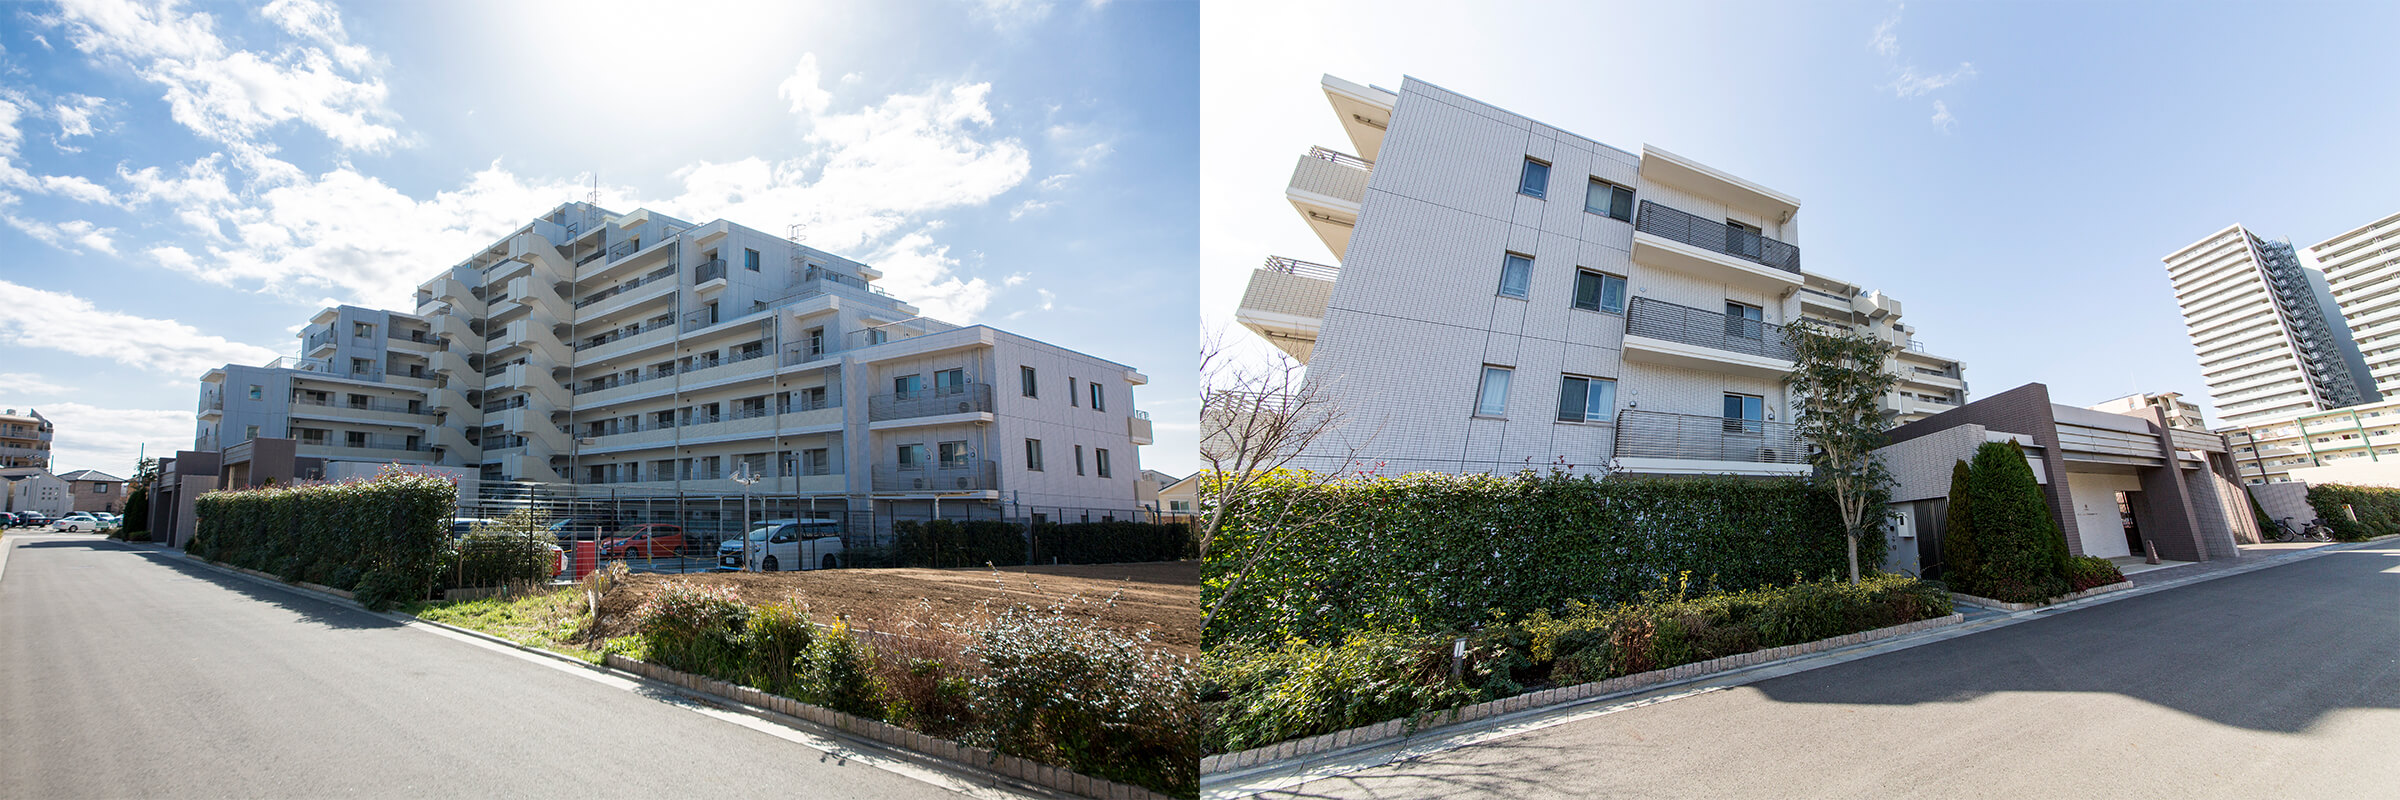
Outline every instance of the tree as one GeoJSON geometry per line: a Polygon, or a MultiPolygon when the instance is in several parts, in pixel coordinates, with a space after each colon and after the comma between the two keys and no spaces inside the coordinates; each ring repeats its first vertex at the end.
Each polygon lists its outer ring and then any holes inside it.
{"type": "Polygon", "coordinates": [[[1873,452],[1885,442],[1881,401],[1897,380],[1884,366],[1890,346],[1879,339],[1805,320],[1786,328],[1786,339],[1794,353],[1795,369],[1783,378],[1800,405],[1794,419],[1800,437],[1808,443],[1815,480],[1830,485],[1835,494],[1846,531],[1850,580],[1854,585],[1860,580],[1859,538],[1868,532],[1871,518],[1880,530],[1881,513],[1870,518],[1867,512],[1883,505],[1892,481],[1888,468],[1873,452]]]}
{"type": "Polygon", "coordinates": [[[2025,603],[2064,594],[2067,589],[2065,541],[2019,444],[2011,441],[1985,443],[1976,450],[1967,489],[1974,529],[1977,564],[1969,591],[1999,600],[2025,603]]]}
{"type": "Polygon", "coordinates": [[[1940,541],[1944,572],[1942,578],[1946,583],[1965,589],[1974,583],[1977,566],[1975,522],[1969,490],[1971,483],[1971,465],[1962,459],[1954,465],[1944,530],[1940,541]]]}
{"type": "MultiPolygon", "coordinates": [[[[1280,474],[1318,483],[1336,481],[1348,471],[1352,449],[1335,468],[1321,471],[1288,470],[1302,455],[1327,442],[1345,423],[1346,415],[1327,393],[1323,383],[1306,379],[1303,365],[1281,352],[1262,364],[1227,351],[1221,334],[1212,334],[1202,345],[1201,360],[1202,393],[1200,451],[1208,477],[1202,481],[1198,496],[1203,507],[1199,537],[1202,560],[1207,561],[1229,515],[1242,513],[1267,477],[1280,474]]],[[[1311,520],[1276,518],[1256,526],[1267,533],[1235,563],[1208,563],[1214,596],[1206,607],[1202,622],[1204,631],[1261,561],[1273,550],[1281,532],[1310,524],[1311,520]]],[[[1302,513],[1287,503],[1278,514],[1302,513]]]]}
{"type": "Polygon", "coordinates": [[[148,495],[151,484],[159,477],[158,460],[146,457],[139,460],[131,478],[128,482],[129,489],[121,511],[123,519],[120,532],[127,534],[147,531],[148,495]]]}

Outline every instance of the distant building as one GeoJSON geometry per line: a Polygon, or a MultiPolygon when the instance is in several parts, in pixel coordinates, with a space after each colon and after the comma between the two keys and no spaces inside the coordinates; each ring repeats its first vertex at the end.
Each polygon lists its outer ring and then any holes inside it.
{"type": "Polygon", "coordinates": [[[71,472],[58,477],[67,483],[73,510],[82,511],[117,512],[122,505],[127,486],[124,479],[89,469],[71,472]]]}
{"type": "Polygon", "coordinates": [[[31,408],[21,414],[15,409],[0,410],[0,468],[49,468],[52,456],[51,449],[54,425],[31,408]]]}
{"type": "Polygon", "coordinates": [[[0,487],[5,487],[5,495],[0,497],[6,506],[0,509],[15,512],[36,512],[53,518],[75,510],[67,482],[39,466],[0,468],[0,487]]]}
{"type": "Polygon", "coordinates": [[[2201,407],[2195,403],[2181,399],[2181,394],[2168,392],[2162,393],[2129,395],[2089,406],[2089,409],[2111,413],[2146,416],[2151,409],[2158,409],[2165,412],[2165,417],[2171,427],[2198,430],[2207,430],[2201,407]]]}

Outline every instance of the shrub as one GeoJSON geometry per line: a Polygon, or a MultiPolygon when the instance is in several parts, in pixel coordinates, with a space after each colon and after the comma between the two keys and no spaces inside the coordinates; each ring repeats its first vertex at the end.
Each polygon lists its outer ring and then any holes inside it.
{"type": "MultiPolygon", "coordinates": [[[[1283,472],[1262,479],[1243,505],[1227,509],[1203,573],[1203,606],[1236,587],[1204,634],[1208,646],[1238,640],[1342,642],[1354,630],[1455,630],[1476,624],[1493,611],[1515,616],[1577,600],[1608,604],[1632,601],[1666,574],[1712,575],[1719,586],[1735,589],[1790,583],[1796,577],[1846,573],[1846,534],[1831,491],[1799,481],[1716,478],[1600,479],[1531,472],[1510,476],[1422,473],[1317,484],[1283,472]],[[1237,567],[1256,557],[1256,565],[1233,587],[1237,567]]],[[[1885,540],[1872,532],[1860,541],[1862,563],[1881,563],[1885,540]]]]}
{"type": "Polygon", "coordinates": [[[2078,556],[2070,560],[2068,568],[2069,591],[2078,592],[2110,584],[2125,582],[2126,578],[2114,563],[2105,558],[2093,556],[2078,556]]]}
{"type": "Polygon", "coordinates": [[[444,588],[472,588],[506,586],[530,582],[547,582],[554,573],[556,537],[545,528],[540,518],[528,511],[519,510],[491,523],[477,523],[467,535],[449,543],[446,549],[443,576],[444,588]]]}
{"type": "Polygon", "coordinates": [[[636,630],[649,660],[671,668],[723,678],[739,676],[748,661],[742,639],[751,613],[750,607],[739,602],[731,587],[709,587],[674,580],[646,600],[636,613],[636,630]]]}
{"type": "MultiPolygon", "coordinates": [[[[2335,539],[2346,542],[2363,541],[2380,536],[2400,534],[2400,490],[2335,484],[2311,485],[2307,492],[2308,502],[2318,517],[2322,517],[2332,529],[2335,539]],[[2345,505],[2358,516],[2353,522],[2349,513],[2345,513],[2345,505]]],[[[2261,530],[2272,536],[2277,529],[2270,523],[2261,530]]]]}
{"type": "Polygon", "coordinates": [[[1948,499],[1945,527],[1940,540],[1943,561],[1942,580],[1963,585],[1972,581],[1977,569],[1975,527],[1972,498],[1969,491],[1971,472],[1969,463],[1962,460],[1954,464],[1948,499]]]}
{"type": "Polygon", "coordinates": [[[889,694],[885,716],[888,721],[938,737],[955,739],[980,724],[974,710],[973,686],[955,657],[887,653],[882,662],[884,669],[881,679],[889,694]]]}
{"type": "Polygon", "coordinates": [[[147,532],[148,498],[147,486],[136,482],[129,492],[122,508],[122,520],[121,533],[147,532]]]}
{"type": "Polygon", "coordinates": [[[805,658],[805,671],[801,674],[799,699],[834,710],[872,719],[882,719],[885,706],[882,686],[876,674],[877,662],[875,650],[861,642],[850,630],[846,621],[837,619],[834,624],[814,634],[805,658]]]}
{"type": "Polygon", "coordinates": [[[2007,602],[2035,602],[2066,593],[2067,552],[2064,540],[2019,445],[2012,442],[1987,442],[1977,449],[1970,470],[1967,488],[1975,565],[1967,574],[1953,577],[1953,582],[1969,593],[2007,602]]]}
{"type": "Polygon", "coordinates": [[[354,591],[361,603],[376,609],[425,597],[437,583],[442,566],[448,516],[455,507],[456,487],[447,477],[410,472],[394,464],[373,480],[207,493],[195,499],[195,534],[187,548],[193,555],[277,574],[287,580],[311,581],[354,591]]]}
{"type": "Polygon", "coordinates": [[[1232,752],[1473,703],[1489,698],[1448,676],[1449,640],[1399,632],[1362,630],[1352,632],[1338,644],[1322,644],[1297,639],[1274,645],[1239,643],[1210,647],[1202,660],[1202,696],[1216,698],[1212,724],[1205,740],[1209,752],[1232,752]]]}
{"type": "Polygon", "coordinates": [[[800,691],[800,678],[816,629],[805,612],[792,604],[771,604],[755,608],[748,619],[741,642],[749,658],[744,674],[750,686],[774,693],[792,695],[800,691]]]}
{"type": "Polygon", "coordinates": [[[1159,652],[1140,639],[1052,610],[1045,612],[1020,607],[1003,611],[973,630],[973,641],[966,651],[980,669],[970,682],[974,715],[984,723],[974,739],[1002,752],[1067,766],[1084,773],[1157,788],[1169,794],[1188,795],[1197,792],[1197,764],[1201,755],[1189,664],[1185,659],[1159,652]]]}

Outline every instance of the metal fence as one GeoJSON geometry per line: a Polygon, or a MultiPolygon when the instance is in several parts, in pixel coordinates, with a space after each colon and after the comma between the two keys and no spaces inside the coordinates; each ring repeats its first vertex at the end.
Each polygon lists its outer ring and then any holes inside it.
{"type": "Polygon", "coordinates": [[[1767,266],[1795,273],[1801,272],[1799,247],[1748,230],[1705,218],[1645,200],[1641,202],[1635,225],[1637,232],[1648,233],[1711,251],[1740,258],[1767,266]]]}
{"type": "Polygon", "coordinates": [[[1754,420],[1627,410],[1617,412],[1615,454],[1620,457],[1635,457],[1784,464],[1806,464],[1807,448],[1792,424],[1754,420]]]}
{"type": "Polygon", "coordinates": [[[1783,326],[1635,296],[1628,307],[1626,329],[1628,335],[1644,336],[1727,351],[1793,362],[1797,357],[1783,326]]]}

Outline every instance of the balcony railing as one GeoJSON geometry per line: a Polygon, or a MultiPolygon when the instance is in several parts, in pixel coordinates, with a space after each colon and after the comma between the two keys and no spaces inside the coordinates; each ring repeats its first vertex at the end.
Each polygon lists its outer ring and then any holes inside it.
{"type": "Polygon", "coordinates": [[[819,266],[812,265],[807,268],[803,281],[823,281],[856,288],[880,295],[889,295],[884,290],[863,279],[819,266]]]}
{"type": "Polygon", "coordinates": [[[333,344],[335,337],[334,331],[330,329],[307,336],[304,348],[310,352],[320,347],[333,344]]]}
{"type": "Polygon", "coordinates": [[[338,403],[331,400],[319,400],[306,397],[296,397],[291,400],[292,405],[326,408],[337,408],[388,413],[423,415],[427,413],[421,407],[413,408],[404,403],[384,401],[370,401],[363,403],[350,402],[338,403]]]}
{"type": "Polygon", "coordinates": [[[360,439],[334,439],[329,437],[313,438],[303,436],[299,438],[299,444],[311,446],[351,449],[365,449],[419,452],[431,452],[431,447],[421,441],[413,443],[404,438],[371,436],[360,439]]]}
{"type": "Polygon", "coordinates": [[[1807,459],[1806,447],[1793,424],[1633,410],[1617,411],[1615,455],[1619,457],[1742,462],[1769,464],[1805,464],[1807,459]]]}
{"type": "Polygon", "coordinates": [[[965,413],[988,413],[993,411],[992,387],[988,384],[974,383],[958,386],[934,387],[903,394],[877,394],[870,399],[869,416],[870,421],[880,421],[965,413]]]}
{"type": "Polygon", "coordinates": [[[708,260],[697,265],[694,269],[694,284],[701,284],[711,281],[725,278],[726,270],[725,262],[720,258],[708,260]]]}
{"type": "Polygon", "coordinates": [[[1714,349],[1787,361],[1796,361],[1796,354],[1787,340],[1784,326],[1658,301],[1644,297],[1634,297],[1628,305],[1626,335],[1641,336],[1702,346],[1714,349]]]}
{"type": "Polygon", "coordinates": [[[1696,247],[1794,273],[1801,272],[1799,247],[1720,221],[1714,221],[1645,200],[1641,202],[1635,225],[1636,231],[1666,238],[1696,247]]]}
{"type": "Polygon", "coordinates": [[[942,461],[930,464],[915,464],[904,466],[894,463],[877,463],[871,471],[872,490],[880,492],[944,492],[998,490],[997,471],[993,461],[970,459],[963,461],[942,461]]]}
{"type": "Polygon", "coordinates": [[[1339,267],[1277,256],[1268,256],[1264,269],[1273,272],[1330,281],[1338,277],[1339,267]]]}
{"type": "Polygon", "coordinates": [[[1374,167],[1372,162],[1359,157],[1320,146],[1312,146],[1308,153],[1309,157],[1366,170],[1370,170],[1374,167]]]}

